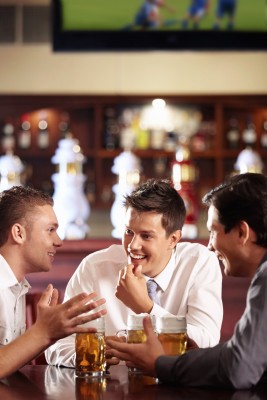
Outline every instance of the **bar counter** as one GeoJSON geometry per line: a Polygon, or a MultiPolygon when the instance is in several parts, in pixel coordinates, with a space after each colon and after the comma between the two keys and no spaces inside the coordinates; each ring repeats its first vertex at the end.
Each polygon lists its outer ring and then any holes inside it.
{"type": "Polygon", "coordinates": [[[59,368],[52,366],[38,365],[34,366],[30,365],[26,365],[20,371],[1,381],[0,386],[0,399],[7,400],[134,400],[171,400],[175,399],[180,400],[266,400],[267,386],[257,386],[250,390],[240,390],[205,388],[187,388],[157,383],[151,378],[138,375],[139,376],[128,377],[127,366],[114,366],[110,368],[110,373],[107,377],[100,379],[95,378],[90,380],[76,378],[74,369],[64,368],[59,368]]]}

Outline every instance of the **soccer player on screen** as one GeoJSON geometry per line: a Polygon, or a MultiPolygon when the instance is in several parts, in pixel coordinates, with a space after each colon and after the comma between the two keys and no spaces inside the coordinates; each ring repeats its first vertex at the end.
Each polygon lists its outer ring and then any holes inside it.
{"type": "Polygon", "coordinates": [[[182,23],[182,29],[187,29],[188,27],[189,22],[192,21],[193,25],[193,29],[199,29],[199,24],[200,20],[204,17],[207,12],[209,6],[210,0],[191,0],[191,3],[188,9],[186,16],[183,18],[182,23]]]}
{"type": "Polygon", "coordinates": [[[170,6],[163,0],[146,0],[142,4],[135,17],[134,23],[129,25],[124,28],[124,30],[130,30],[135,28],[146,29],[156,29],[161,26],[166,26],[177,23],[177,20],[165,21],[162,18],[160,14],[160,9],[163,8],[167,9],[169,12],[174,13],[176,10],[170,6]]]}
{"type": "Polygon", "coordinates": [[[220,29],[222,20],[225,15],[227,15],[228,20],[227,27],[228,30],[233,30],[234,26],[234,20],[235,14],[236,12],[237,0],[218,0],[217,2],[216,15],[216,20],[214,26],[213,25],[214,30],[218,30],[220,29]]]}

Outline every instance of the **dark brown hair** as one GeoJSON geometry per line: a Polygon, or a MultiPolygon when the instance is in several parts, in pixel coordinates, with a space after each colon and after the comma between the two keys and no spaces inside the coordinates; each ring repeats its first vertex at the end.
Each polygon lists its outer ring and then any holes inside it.
{"type": "Polygon", "coordinates": [[[49,205],[53,206],[53,200],[50,196],[46,194],[41,191],[28,187],[19,186],[15,186],[10,189],[4,191],[0,193],[0,246],[2,246],[7,240],[9,232],[12,226],[16,223],[21,223],[26,220],[27,216],[33,212],[33,208],[37,206],[49,205]]]}
{"type": "Polygon", "coordinates": [[[127,209],[131,207],[140,212],[146,212],[153,211],[162,215],[162,225],[166,232],[167,237],[168,236],[177,230],[181,230],[185,221],[186,211],[184,201],[178,193],[173,187],[170,181],[167,180],[151,179],[142,184],[129,195],[125,196],[124,205],[127,209]]]}
{"type": "Polygon", "coordinates": [[[255,233],[257,237],[256,244],[263,247],[267,247],[267,177],[261,174],[255,173],[245,173],[231,177],[222,184],[213,189],[204,196],[203,203],[208,206],[213,205],[218,211],[219,222],[224,226],[225,233],[229,232],[241,221],[245,221],[255,233]]]}

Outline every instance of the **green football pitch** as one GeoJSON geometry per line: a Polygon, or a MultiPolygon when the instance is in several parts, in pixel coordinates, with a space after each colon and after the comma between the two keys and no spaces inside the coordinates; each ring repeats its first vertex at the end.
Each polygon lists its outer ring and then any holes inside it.
{"type": "MultiPolygon", "coordinates": [[[[135,16],[143,2],[142,0],[61,0],[63,7],[63,30],[121,30],[134,22],[135,16]]],[[[267,30],[266,0],[237,0],[237,6],[235,18],[235,30],[251,30],[260,31],[267,30]]],[[[169,30],[177,30],[181,29],[181,21],[186,14],[188,8],[192,0],[166,0],[167,4],[175,9],[175,13],[168,11],[163,7],[159,10],[163,21],[165,22],[160,29],[169,30]],[[168,21],[170,22],[168,27],[168,21]]],[[[202,19],[200,23],[200,29],[211,29],[214,23],[217,0],[210,0],[210,5],[206,14],[202,19]]],[[[221,29],[225,28],[227,20],[225,16],[222,22],[221,29]]],[[[189,23],[189,30],[191,25],[189,23]]]]}

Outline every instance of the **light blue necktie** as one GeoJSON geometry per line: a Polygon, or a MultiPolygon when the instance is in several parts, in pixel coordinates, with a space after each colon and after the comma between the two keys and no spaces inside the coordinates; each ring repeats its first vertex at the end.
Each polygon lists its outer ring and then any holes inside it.
{"type": "Polygon", "coordinates": [[[156,291],[157,291],[158,285],[153,279],[149,279],[147,282],[147,286],[148,294],[152,301],[153,300],[156,304],[160,305],[160,301],[158,295],[156,291]]]}

